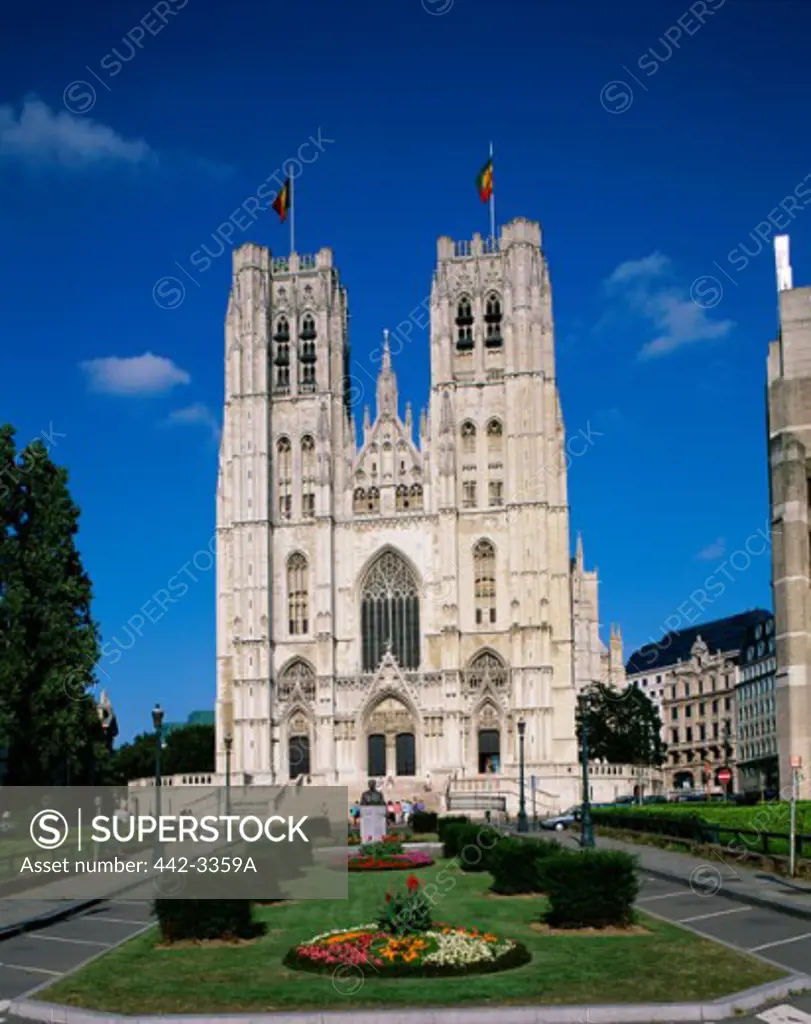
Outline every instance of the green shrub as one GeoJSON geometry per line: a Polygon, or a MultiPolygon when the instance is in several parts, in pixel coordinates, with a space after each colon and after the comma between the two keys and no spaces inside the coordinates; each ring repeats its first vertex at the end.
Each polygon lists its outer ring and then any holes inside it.
{"type": "Polygon", "coordinates": [[[246,899],[220,900],[202,899],[198,900],[158,899],[154,901],[154,911],[158,919],[162,940],[168,943],[186,940],[245,939],[253,938],[264,933],[266,926],[252,920],[251,901],[246,899]]]}
{"type": "Polygon", "coordinates": [[[487,855],[487,869],[493,876],[492,891],[504,895],[538,893],[546,891],[546,880],[545,867],[561,850],[560,843],[510,837],[503,837],[487,855]]]}
{"type": "Polygon", "coordinates": [[[549,905],[545,920],[549,926],[559,928],[583,928],[626,927],[633,922],[633,905],[639,890],[635,858],[623,852],[607,851],[585,851],[578,853],[563,853],[550,857],[544,866],[545,884],[549,905]]]}
{"type": "Polygon", "coordinates": [[[438,818],[437,825],[437,831],[439,840],[444,843],[446,839],[447,830],[459,824],[468,824],[471,820],[465,816],[446,816],[448,817],[438,818]]]}
{"type": "Polygon", "coordinates": [[[411,816],[410,826],[415,834],[420,834],[433,833],[438,831],[438,816],[436,812],[416,811],[411,816]]]}
{"type": "Polygon", "coordinates": [[[458,834],[460,829],[469,824],[469,819],[460,817],[458,818],[451,818],[439,819],[438,826],[438,835],[439,839],[443,844],[443,856],[447,858],[451,858],[455,857],[458,849],[457,845],[458,834]]]}
{"type": "Polygon", "coordinates": [[[461,825],[453,833],[456,844],[456,850],[455,857],[463,871],[470,872],[482,872],[488,870],[489,858],[493,850],[503,838],[503,834],[490,826],[470,823],[461,825]]]}

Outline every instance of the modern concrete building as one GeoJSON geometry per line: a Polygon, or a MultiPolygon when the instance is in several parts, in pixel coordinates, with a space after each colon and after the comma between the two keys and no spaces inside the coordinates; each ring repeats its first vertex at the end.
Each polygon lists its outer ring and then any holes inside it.
{"type": "Polygon", "coordinates": [[[376,363],[376,417],[365,408],[358,445],[353,407],[362,377],[353,378],[349,362],[348,297],[330,250],[278,258],[253,243],[235,250],[225,333],[225,407],[217,499],[217,700],[218,772],[224,769],[223,738],[232,735],[234,777],[263,784],[304,777],[314,783],[347,785],[355,798],[370,776],[380,780],[387,795],[496,789],[516,801],[520,723],[524,722],[526,775],[535,778],[545,806],[573,805],[580,789],[574,714],[579,683],[599,678],[603,662],[616,677],[622,672],[621,637],[613,630],[608,652],[600,645],[596,574],[585,570],[581,544],[571,558],[567,480],[568,456],[592,443],[584,430],[566,437],[556,379],[551,287],[539,224],[519,218],[504,226],[497,240],[440,238],[430,295],[429,344],[385,332],[376,363]],[[401,412],[393,356],[407,344],[412,359],[430,359],[430,408],[415,422],[410,404],[401,412]]]}
{"type": "Polygon", "coordinates": [[[735,700],[737,721],[738,753],[738,787],[742,792],[775,793],[779,788],[775,694],[776,660],[776,647],[773,618],[751,625],[740,658],[735,700]]]}
{"type": "Polygon", "coordinates": [[[811,475],[811,287],[794,288],[787,235],[775,239],[779,301],[779,336],[768,348],[768,430],[773,566],[772,579],[776,626],[777,675],[775,683],[780,786],[783,795],[790,793],[793,757],[802,759],[801,798],[811,799],[811,574],[809,540],[811,487],[808,480],[811,475]]]}

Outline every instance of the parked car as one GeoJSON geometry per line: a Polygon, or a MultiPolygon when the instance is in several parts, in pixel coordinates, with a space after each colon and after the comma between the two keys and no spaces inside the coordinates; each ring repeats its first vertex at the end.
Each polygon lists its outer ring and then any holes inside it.
{"type": "Polygon", "coordinates": [[[540,821],[541,828],[548,830],[562,831],[567,829],[576,823],[579,819],[579,807],[570,809],[564,813],[547,818],[540,821]]]}

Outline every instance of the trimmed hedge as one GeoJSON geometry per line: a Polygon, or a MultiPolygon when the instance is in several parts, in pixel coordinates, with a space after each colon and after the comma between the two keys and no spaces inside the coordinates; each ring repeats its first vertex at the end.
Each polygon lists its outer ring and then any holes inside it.
{"type": "Polygon", "coordinates": [[[488,870],[488,860],[490,853],[503,837],[499,831],[487,825],[459,822],[448,826],[445,832],[443,854],[447,859],[456,859],[463,871],[480,872],[488,870]]]}
{"type": "Polygon", "coordinates": [[[605,851],[585,851],[578,853],[562,853],[550,858],[544,867],[545,883],[549,906],[545,916],[545,923],[554,928],[587,928],[626,927],[634,921],[633,905],[639,891],[639,884],[635,858],[625,852],[605,851]]]}
{"type": "Polygon", "coordinates": [[[487,868],[493,876],[492,891],[502,895],[528,894],[545,892],[547,887],[546,873],[547,865],[557,856],[561,856],[561,845],[554,841],[544,841],[517,838],[509,836],[501,839],[487,855],[487,868]]]}
{"type": "Polygon", "coordinates": [[[266,925],[252,920],[252,902],[246,899],[224,900],[202,899],[198,900],[158,899],[154,901],[154,910],[158,919],[162,940],[168,943],[186,940],[226,940],[254,938],[264,933],[266,925]]]}
{"type": "Polygon", "coordinates": [[[438,815],[436,812],[416,811],[412,815],[409,824],[415,834],[423,834],[438,832],[438,815]]]}
{"type": "Polygon", "coordinates": [[[448,831],[457,825],[470,823],[470,819],[465,816],[449,816],[438,818],[436,830],[438,834],[439,841],[445,843],[448,831]]]}

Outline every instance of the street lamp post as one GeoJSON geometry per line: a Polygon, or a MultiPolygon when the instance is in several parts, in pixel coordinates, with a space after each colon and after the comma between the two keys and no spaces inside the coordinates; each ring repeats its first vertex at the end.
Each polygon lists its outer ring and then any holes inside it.
{"type": "Polygon", "coordinates": [[[587,708],[585,695],[581,695],[581,702],[582,712],[581,716],[582,754],[582,776],[583,798],[581,813],[581,848],[591,848],[595,846],[590,804],[590,788],[588,764],[588,739],[587,708]]]}
{"type": "Polygon", "coordinates": [[[231,754],[233,738],[230,733],[224,736],[225,758],[225,779],[226,801],[226,814],[230,815],[231,807],[230,793],[231,773],[231,754]]]}
{"type": "MultiPolygon", "coordinates": [[[[161,769],[161,760],[163,733],[163,728],[164,712],[160,704],[156,704],[152,711],[152,717],[156,740],[155,767],[155,787],[156,791],[155,804],[155,813],[158,820],[158,830],[160,829],[161,805],[161,790],[162,786],[161,769]]],[[[157,849],[159,853],[160,848],[158,844],[157,849]]]]}
{"type": "Polygon", "coordinates": [[[529,831],[527,814],[526,813],[525,790],[524,753],[525,730],[526,724],[523,719],[519,719],[517,724],[519,739],[519,810],[517,822],[517,831],[520,833],[525,833],[529,831]]]}

